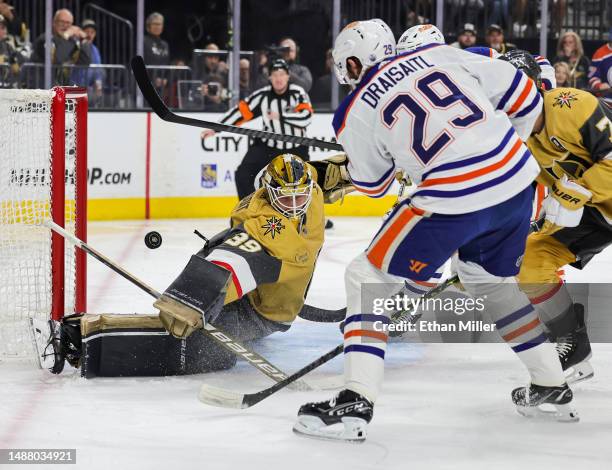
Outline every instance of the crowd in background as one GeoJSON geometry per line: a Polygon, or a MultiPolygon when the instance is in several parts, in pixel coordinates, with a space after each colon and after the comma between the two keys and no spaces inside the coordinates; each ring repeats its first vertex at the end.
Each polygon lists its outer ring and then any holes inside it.
{"type": "MultiPolygon", "coordinates": [[[[226,111],[231,96],[229,78],[228,53],[212,41],[201,50],[195,50],[190,60],[172,56],[172,44],[164,40],[164,16],[154,11],[148,15],[145,22],[144,59],[149,66],[152,79],[161,96],[172,106],[195,110],[226,111]],[[184,77],[178,72],[189,72],[184,77]]],[[[52,59],[54,84],[86,86],[94,103],[109,86],[104,61],[96,45],[98,29],[94,20],[85,19],[77,26],[71,12],[65,8],[55,11],[52,24],[52,59]]],[[[309,94],[313,103],[328,107],[331,98],[333,65],[330,48],[322,54],[321,61],[325,64],[322,76],[314,77],[308,67],[300,63],[300,46],[292,37],[282,37],[273,46],[242,56],[239,61],[239,98],[244,98],[254,91],[268,84],[271,63],[280,57],[287,62],[291,82],[300,86],[309,94]]],[[[612,55],[612,30],[607,44],[603,44],[591,58],[585,53],[581,38],[576,32],[560,30],[562,15],[554,9],[550,22],[557,31],[558,41],[556,49],[549,55],[556,72],[558,86],[568,86],[595,91],[610,89],[612,79],[607,72],[612,55]]],[[[21,75],[24,65],[45,63],[45,34],[31,40],[27,25],[8,1],[0,0],[0,88],[21,87],[41,87],[39,72],[37,80],[21,75]]],[[[484,32],[484,43],[479,43],[478,29],[471,23],[466,23],[455,33],[456,41],[449,43],[454,47],[463,48],[486,45],[501,53],[517,47],[506,39],[505,31],[523,28],[520,20],[510,25],[505,24],[508,5],[506,0],[494,1],[493,17],[501,24],[490,24],[484,32]]],[[[476,19],[481,0],[475,0],[467,3],[468,18],[476,19]]],[[[453,20],[453,3],[452,1],[445,24],[453,20]]],[[[428,20],[414,15],[411,21],[417,23],[428,20]]],[[[347,90],[340,90],[340,98],[346,94],[347,90]]],[[[42,71],[40,64],[36,70],[42,71]]]]}

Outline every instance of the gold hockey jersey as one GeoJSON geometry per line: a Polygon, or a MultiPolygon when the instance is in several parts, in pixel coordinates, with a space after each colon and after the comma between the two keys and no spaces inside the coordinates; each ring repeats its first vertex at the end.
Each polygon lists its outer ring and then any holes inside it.
{"type": "Polygon", "coordinates": [[[324,226],[323,193],[316,183],[313,188],[311,204],[302,220],[287,218],[272,207],[266,196],[266,188],[261,188],[239,202],[231,214],[231,228],[224,237],[224,241],[216,246],[207,254],[206,259],[229,270],[232,276],[232,281],[228,289],[225,300],[226,304],[246,295],[256,311],[269,320],[286,323],[293,322],[303,306],[308,288],[314,272],[316,261],[324,240],[324,226]]]}
{"type": "Polygon", "coordinates": [[[564,174],[593,193],[591,201],[586,204],[596,208],[612,224],[612,110],[588,92],[571,88],[558,88],[544,92],[544,127],[540,132],[531,136],[527,143],[530,150],[542,168],[537,181],[549,187],[564,174]]]}

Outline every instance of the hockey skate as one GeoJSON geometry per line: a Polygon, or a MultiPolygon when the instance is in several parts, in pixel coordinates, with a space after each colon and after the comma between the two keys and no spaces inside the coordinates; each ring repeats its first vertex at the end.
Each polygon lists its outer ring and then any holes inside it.
{"type": "Polygon", "coordinates": [[[341,391],[330,400],[302,405],[298,413],[298,419],[293,428],[294,433],[311,437],[330,440],[341,440],[351,442],[363,442],[366,438],[366,428],[373,415],[373,403],[364,397],[350,390],[341,391]]]}
{"type": "Polygon", "coordinates": [[[562,422],[576,422],[580,420],[578,414],[571,404],[573,397],[573,393],[567,384],[558,387],[552,386],[542,386],[531,384],[527,387],[521,387],[517,388],[512,391],[512,401],[516,405],[518,413],[527,417],[541,417],[551,419],[562,422]]]}
{"type": "Polygon", "coordinates": [[[577,329],[570,333],[556,339],[556,348],[562,367],[566,374],[566,380],[568,384],[573,384],[594,377],[594,371],[589,361],[592,355],[590,343],[584,319],[584,306],[580,304],[574,304],[575,314],[579,325],[577,329]]]}

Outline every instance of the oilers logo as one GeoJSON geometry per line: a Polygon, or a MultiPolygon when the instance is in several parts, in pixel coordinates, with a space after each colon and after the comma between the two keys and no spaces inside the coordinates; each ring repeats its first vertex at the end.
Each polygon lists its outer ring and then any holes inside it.
{"type": "Polygon", "coordinates": [[[201,186],[204,188],[213,188],[217,187],[217,164],[201,164],[201,186]]]}

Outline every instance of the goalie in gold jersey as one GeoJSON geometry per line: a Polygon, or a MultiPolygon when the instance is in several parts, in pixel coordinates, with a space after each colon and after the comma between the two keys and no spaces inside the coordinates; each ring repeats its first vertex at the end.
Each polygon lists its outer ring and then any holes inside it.
{"type": "Polygon", "coordinates": [[[594,256],[612,243],[612,110],[588,92],[570,88],[558,88],[543,93],[544,101],[543,111],[527,143],[530,150],[541,166],[541,171],[537,181],[549,187],[549,194],[542,207],[546,215],[542,230],[529,236],[519,276],[519,280],[557,344],[557,348],[563,368],[567,371],[569,383],[589,378],[594,374],[589,362],[591,351],[584,321],[584,309],[582,305],[573,303],[568,291],[557,273],[566,264],[582,269],[594,256]]]}
{"type": "Polygon", "coordinates": [[[275,157],[262,173],[261,188],[240,201],[231,213],[230,226],[207,242],[203,249],[191,257],[186,267],[154,304],[160,311],[160,315],[74,315],[63,319],[60,336],[61,350],[54,371],[61,371],[65,359],[74,366],[80,366],[84,377],[107,376],[152,376],[199,373],[230,368],[236,363],[236,355],[223,348],[202,333],[203,322],[209,322],[239,341],[258,339],[288,329],[298,314],[310,320],[327,322],[340,321],[331,317],[344,311],[324,311],[304,304],[319,252],[324,240],[324,202],[334,202],[352,189],[341,164],[347,159],[342,155],[310,165],[291,153],[275,157]],[[165,329],[181,341],[163,334],[165,329]]]}
{"type": "Polygon", "coordinates": [[[316,182],[316,169],[290,153],[274,157],[263,173],[261,188],[240,201],[231,214],[230,227],[210,240],[205,247],[192,257],[183,271],[154,304],[160,311],[160,319],[165,328],[176,337],[186,337],[201,327],[203,321],[209,322],[240,340],[249,340],[264,337],[275,332],[287,330],[302,308],[324,238],[323,192],[316,182]]]}

